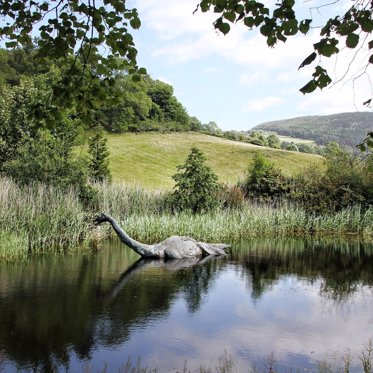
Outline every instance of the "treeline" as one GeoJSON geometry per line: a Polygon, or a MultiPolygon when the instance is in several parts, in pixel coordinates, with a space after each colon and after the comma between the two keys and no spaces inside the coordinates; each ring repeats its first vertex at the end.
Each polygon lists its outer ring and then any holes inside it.
{"type": "MultiPolygon", "coordinates": [[[[103,89],[108,89],[107,96],[112,98],[106,102],[98,104],[99,108],[92,107],[90,111],[91,117],[87,127],[101,126],[107,131],[116,133],[146,131],[177,131],[202,130],[206,127],[195,117],[190,117],[184,107],[174,95],[173,86],[158,80],[153,80],[149,75],[141,75],[136,81],[130,76],[119,72],[108,86],[103,85],[103,89]]],[[[33,85],[33,89],[37,91],[43,90],[43,98],[36,92],[34,93],[39,96],[37,102],[34,102],[34,107],[30,107],[34,114],[38,114],[38,108],[44,107],[49,103],[42,100],[48,100],[48,86],[51,87],[53,82],[57,81],[63,71],[60,64],[42,62],[35,58],[36,48],[31,44],[28,48],[10,50],[0,49],[0,86],[3,95],[10,94],[16,90],[15,88],[27,81],[27,85],[33,85]]],[[[74,115],[73,106],[80,105],[78,100],[72,104],[72,109],[69,116],[73,119],[74,115]]]]}
{"type": "Polygon", "coordinates": [[[236,131],[233,130],[229,131],[214,131],[216,132],[210,131],[209,133],[217,136],[226,138],[231,140],[243,142],[248,143],[259,146],[268,147],[275,149],[280,149],[285,150],[305,153],[312,154],[325,155],[324,147],[315,145],[311,145],[300,143],[289,142],[285,141],[281,141],[279,137],[274,133],[266,135],[263,132],[254,130],[250,131],[236,131]]]}
{"type": "Polygon", "coordinates": [[[319,145],[326,145],[330,142],[336,142],[342,146],[353,147],[363,142],[366,137],[368,132],[373,131],[373,113],[369,112],[356,112],[354,113],[345,113],[321,116],[307,116],[263,123],[254,127],[254,130],[269,131],[273,131],[280,135],[313,140],[319,145]]]}

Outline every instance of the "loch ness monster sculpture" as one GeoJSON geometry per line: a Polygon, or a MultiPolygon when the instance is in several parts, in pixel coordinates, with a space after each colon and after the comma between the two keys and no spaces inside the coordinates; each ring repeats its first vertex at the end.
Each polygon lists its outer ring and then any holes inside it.
{"type": "Polygon", "coordinates": [[[159,243],[149,245],[137,241],[133,239],[122,229],[114,218],[109,215],[101,212],[100,214],[96,215],[94,221],[97,226],[105,222],[109,222],[119,238],[126,245],[132,249],[143,258],[163,258],[176,259],[196,257],[203,257],[211,255],[216,256],[221,255],[225,255],[225,249],[229,247],[229,245],[222,243],[207,243],[198,241],[192,238],[181,236],[172,236],[159,243]]]}

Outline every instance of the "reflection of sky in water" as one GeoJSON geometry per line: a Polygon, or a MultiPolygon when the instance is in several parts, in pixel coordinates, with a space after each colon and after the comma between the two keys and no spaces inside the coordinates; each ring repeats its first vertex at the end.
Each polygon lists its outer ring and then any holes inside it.
{"type": "Polygon", "coordinates": [[[360,288],[361,291],[349,295],[344,303],[340,303],[319,294],[322,280],[312,282],[292,276],[284,276],[267,288],[259,298],[251,298],[251,280],[243,277],[236,272],[231,265],[222,270],[203,299],[201,307],[193,313],[189,311],[182,294],[175,299],[169,311],[167,318],[150,320],[148,324],[141,327],[132,329],[129,340],[121,345],[111,349],[103,348],[95,352],[90,364],[98,368],[107,363],[114,368],[126,361],[129,356],[136,360],[141,354],[141,364],[150,367],[156,367],[163,371],[181,370],[184,360],[188,361],[187,368],[192,369],[197,368],[201,365],[214,368],[219,359],[226,351],[238,365],[237,372],[248,371],[252,362],[262,369],[273,352],[277,368],[286,367],[286,372],[291,368],[305,368],[327,358],[332,364],[337,356],[337,365],[343,363],[340,359],[349,349],[354,358],[354,362],[359,363],[357,356],[369,339],[373,337],[373,298],[370,288],[360,288]]]}
{"type": "MultiPolygon", "coordinates": [[[[272,352],[279,372],[315,367],[318,361],[327,359],[333,364],[342,364],[341,356],[351,349],[355,364],[359,364],[358,354],[373,335],[373,256],[370,251],[362,254],[359,250],[349,257],[329,247],[306,250],[297,242],[292,250],[286,242],[274,249],[265,242],[255,251],[252,242],[249,247],[252,251],[240,250],[225,258],[219,258],[207,263],[180,268],[176,262],[148,261],[137,262],[123,247],[102,251],[94,256],[45,257],[15,266],[0,266],[0,318],[3,322],[0,331],[0,372],[2,354],[7,353],[11,361],[16,361],[28,372],[35,362],[41,366],[46,356],[55,356],[61,372],[82,372],[85,364],[92,366],[91,372],[98,372],[108,363],[110,372],[115,372],[130,356],[135,363],[141,354],[141,366],[158,368],[160,372],[183,371],[183,363],[187,359],[187,370],[195,371],[202,365],[214,372],[219,358],[226,352],[238,365],[236,372],[247,372],[253,363],[260,369],[265,368],[272,352]],[[68,368],[59,365],[65,361],[68,368]]],[[[5,373],[14,373],[11,364],[7,364],[5,373]]]]}

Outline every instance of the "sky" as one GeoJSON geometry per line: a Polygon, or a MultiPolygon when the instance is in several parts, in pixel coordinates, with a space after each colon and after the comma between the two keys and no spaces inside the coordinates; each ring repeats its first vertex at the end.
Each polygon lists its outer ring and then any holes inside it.
{"type": "MultiPolygon", "coordinates": [[[[344,47],[337,59],[322,59],[322,65],[327,68],[331,76],[337,82],[332,86],[305,96],[298,90],[311,79],[313,68],[309,67],[298,70],[299,65],[313,50],[313,45],[318,39],[319,29],[315,28],[306,36],[300,35],[289,38],[286,43],[279,42],[274,48],[268,48],[264,37],[256,30],[250,30],[240,24],[232,26],[230,33],[225,36],[215,30],[212,24],[216,16],[212,13],[194,12],[198,0],[130,0],[127,5],[137,7],[142,24],[140,30],[132,31],[138,51],[138,62],[140,66],[145,67],[152,78],[161,80],[173,86],[175,95],[184,106],[189,115],[197,117],[203,124],[214,120],[222,130],[247,130],[258,124],[269,121],[284,119],[307,115],[320,115],[369,110],[361,104],[373,95],[371,83],[366,73],[358,79],[352,79],[366,67],[366,62],[369,57],[368,51],[362,45],[357,56],[354,51],[344,47]]],[[[312,16],[315,25],[320,25],[327,18],[346,11],[349,1],[341,0],[317,10],[313,8],[318,0],[299,2],[298,10],[301,17],[308,18],[312,16]]]]}

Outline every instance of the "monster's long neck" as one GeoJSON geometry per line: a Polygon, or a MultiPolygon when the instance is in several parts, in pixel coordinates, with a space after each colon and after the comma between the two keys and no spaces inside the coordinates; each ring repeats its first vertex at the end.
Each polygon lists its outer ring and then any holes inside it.
{"type": "Polygon", "coordinates": [[[153,258],[155,257],[159,257],[159,255],[152,250],[151,246],[141,243],[131,238],[118,224],[114,218],[110,217],[109,216],[108,220],[111,225],[121,241],[135,251],[135,252],[143,257],[153,258]]]}

